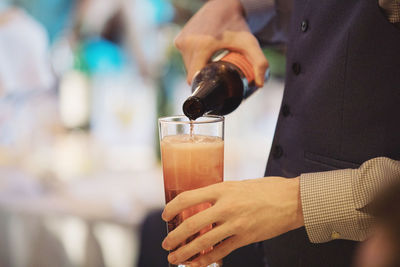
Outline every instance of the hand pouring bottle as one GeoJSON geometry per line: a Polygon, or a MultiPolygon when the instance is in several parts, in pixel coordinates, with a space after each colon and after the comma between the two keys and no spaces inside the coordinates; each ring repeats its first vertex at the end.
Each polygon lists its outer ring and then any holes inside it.
{"type": "MultiPolygon", "coordinates": [[[[192,95],[186,99],[183,105],[183,112],[189,119],[194,120],[206,114],[221,115],[229,114],[239,106],[241,102],[255,92],[258,88],[255,83],[253,68],[250,62],[241,54],[224,50],[202,69],[194,78],[192,84],[192,95]]],[[[265,80],[269,79],[269,69],[266,70],[265,80]]]]}

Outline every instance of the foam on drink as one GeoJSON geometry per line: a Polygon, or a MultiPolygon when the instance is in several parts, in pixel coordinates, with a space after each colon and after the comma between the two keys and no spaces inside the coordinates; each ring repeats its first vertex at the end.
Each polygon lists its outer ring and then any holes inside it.
{"type": "MultiPolygon", "coordinates": [[[[224,141],[219,137],[196,135],[191,136],[186,134],[184,135],[165,136],[161,142],[161,149],[164,177],[164,185],[166,190],[172,190],[183,191],[198,188],[222,181],[223,177],[223,161],[224,141]]],[[[172,199],[166,199],[167,202],[172,199]]]]}

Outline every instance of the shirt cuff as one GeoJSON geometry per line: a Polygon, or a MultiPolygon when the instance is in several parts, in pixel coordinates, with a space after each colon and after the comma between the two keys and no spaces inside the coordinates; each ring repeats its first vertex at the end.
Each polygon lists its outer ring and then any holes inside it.
{"type": "Polygon", "coordinates": [[[367,232],[358,226],[359,221],[360,212],[356,210],[354,199],[352,182],[357,174],[356,170],[348,169],[339,170],[324,172],[302,174],[300,177],[300,191],[304,218],[305,226],[310,242],[315,243],[321,243],[330,241],[336,239],[344,239],[361,241],[366,238],[367,232]]]}

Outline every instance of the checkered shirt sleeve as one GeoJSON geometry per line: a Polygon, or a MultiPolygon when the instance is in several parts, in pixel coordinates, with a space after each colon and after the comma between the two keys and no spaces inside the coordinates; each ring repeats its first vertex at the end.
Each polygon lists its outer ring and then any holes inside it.
{"type": "Polygon", "coordinates": [[[392,160],[388,158],[380,157],[367,161],[357,169],[346,169],[315,173],[302,174],[300,177],[300,190],[305,226],[310,242],[315,243],[321,243],[330,241],[336,239],[344,239],[362,241],[368,236],[373,219],[365,211],[367,205],[381,189],[395,179],[400,179],[400,161],[392,160]]]}
{"type": "Polygon", "coordinates": [[[400,28],[400,0],[379,0],[379,4],[383,12],[386,16],[389,21],[390,22],[394,24],[398,27],[400,28]]]}

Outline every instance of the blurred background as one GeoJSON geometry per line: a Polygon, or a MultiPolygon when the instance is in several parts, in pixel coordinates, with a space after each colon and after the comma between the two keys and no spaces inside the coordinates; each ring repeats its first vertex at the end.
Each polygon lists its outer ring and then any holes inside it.
{"type": "MultiPolygon", "coordinates": [[[[173,45],[173,40],[183,25],[204,2],[199,0],[0,0],[0,267],[49,266],[109,266],[115,267],[136,266],[139,251],[141,224],[148,213],[164,206],[163,183],[159,152],[157,117],[180,114],[182,103],[191,93],[185,81],[185,72],[180,55],[173,45]]],[[[269,151],[282,95],[285,64],[284,48],[270,47],[264,50],[270,63],[272,77],[267,84],[226,118],[225,155],[225,180],[232,180],[262,177],[269,151]]]]}

